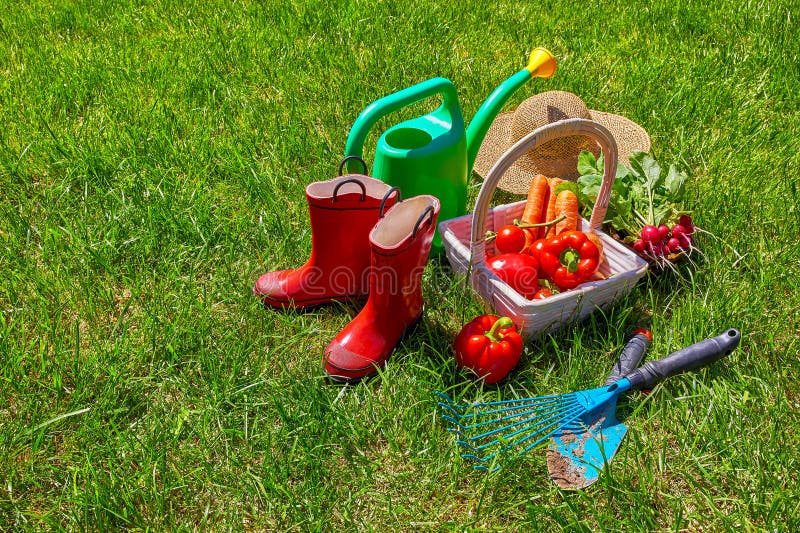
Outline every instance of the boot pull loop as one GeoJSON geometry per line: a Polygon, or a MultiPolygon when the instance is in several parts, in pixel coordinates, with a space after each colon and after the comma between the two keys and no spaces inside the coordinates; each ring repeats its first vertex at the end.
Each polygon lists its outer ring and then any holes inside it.
{"type": "Polygon", "coordinates": [[[361,189],[361,196],[360,201],[365,201],[366,197],[366,186],[359,180],[355,178],[350,178],[340,181],[335,187],[333,191],[332,198],[332,202],[336,202],[339,189],[344,185],[350,183],[354,183],[359,185],[361,189]]]}
{"type": "Polygon", "coordinates": [[[400,188],[395,186],[390,188],[385,194],[382,199],[379,208],[379,219],[381,219],[385,216],[384,209],[386,203],[393,193],[396,193],[397,203],[402,202],[402,194],[400,188]]]}
{"type": "Polygon", "coordinates": [[[418,219],[416,223],[412,232],[412,239],[414,239],[426,215],[430,215],[428,217],[431,224],[433,223],[434,213],[434,206],[428,206],[423,212],[418,219]]]}
{"type": "Polygon", "coordinates": [[[345,166],[348,161],[355,160],[361,163],[364,169],[363,175],[368,175],[368,167],[364,160],[360,157],[355,155],[351,155],[344,158],[341,162],[339,166],[338,172],[340,177],[343,175],[343,171],[345,166]]]}

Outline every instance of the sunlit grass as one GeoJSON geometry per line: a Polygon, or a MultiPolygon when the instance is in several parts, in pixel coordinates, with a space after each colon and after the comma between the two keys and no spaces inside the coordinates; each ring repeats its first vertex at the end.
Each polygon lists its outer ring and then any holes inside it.
{"type": "MultiPolygon", "coordinates": [[[[797,189],[800,30],[790,3],[655,3],[537,3],[497,4],[353,2],[132,3],[122,2],[4,3],[0,27],[0,449],[0,529],[303,530],[352,529],[647,530],[797,529],[799,406],[800,213],[797,189]],[[459,326],[483,309],[441,259],[432,261],[425,274],[426,315],[419,328],[400,345],[380,379],[358,387],[334,388],[322,380],[322,350],[360,307],[337,304],[303,313],[265,311],[251,295],[252,284],[262,271],[301,265],[311,245],[303,189],[310,182],[335,176],[349,127],[364,107],[381,96],[439,74],[455,81],[467,121],[495,85],[523,66],[528,50],[545,45],[558,57],[559,70],[552,80],[535,80],[512,99],[512,105],[541,90],[575,91],[593,109],[624,114],[649,130],[656,158],[688,170],[696,222],[711,233],[700,241],[705,258],[672,274],[650,275],[606,313],[528,344],[517,372],[496,387],[478,387],[454,367],[450,345],[459,326]],[[653,330],[652,358],[736,326],[743,332],[742,346],[724,363],[667,382],[649,395],[634,394],[620,405],[630,430],[607,476],[586,492],[562,493],[550,482],[541,450],[490,476],[474,473],[437,417],[436,389],[472,400],[568,391],[600,384],[632,328],[644,325],[653,330]]],[[[384,127],[410,115],[399,111],[378,125],[384,127]]]]}

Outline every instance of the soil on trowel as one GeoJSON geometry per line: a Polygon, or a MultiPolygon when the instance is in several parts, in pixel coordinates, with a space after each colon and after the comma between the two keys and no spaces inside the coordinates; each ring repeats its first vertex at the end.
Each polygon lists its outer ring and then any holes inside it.
{"type": "MultiPolygon", "coordinates": [[[[547,464],[551,478],[556,485],[563,489],[576,488],[580,488],[586,482],[583,474],[587,471],[585,467],[577,467],[567,458],[558,452],[555,448],[555,444],[551,442],[550,448],[547,451],[547,464]]],[[[564,445],[568,445],[577,440],[577,437],[572,433],[565,433],[561,435],[561,440],[564,445]]]]}
{"type": "MultiPolygon", "coordinates": [[[[587,467],[576,466],[572,461],[557,451],[555,445],[552,441],[547,451],[547,465],[553,482],[562,489],[576,489],[588,486],[585,475],[587,467]]],[[[581,433],[581,440],[574,432],[566,432],[561,434],[562,445],[568,445],[580,440],[581,442],[574,451],[574,455],[578,460],[582,459],[585,452],[584,444],[586,439],[595,438],[605,420],[605,415],[601,415],[588,426],[585,433],[581,433]]]]}

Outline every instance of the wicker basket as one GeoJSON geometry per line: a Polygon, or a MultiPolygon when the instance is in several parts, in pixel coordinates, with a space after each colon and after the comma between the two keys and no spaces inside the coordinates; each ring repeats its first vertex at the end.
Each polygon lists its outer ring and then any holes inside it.
{"type": "MultiPolygon", "coordinates": [[[[583,119],[566,119],[538,128],[524,137],[503,154],[488,173],[478,195],[474,213],[441,222],[439,228],[448,260],[456,272],[468,276],[471,287],[497,313],[511,318],[525,337],[530,338],[555,329],[568,322],[583,319],[598,308],[608,305],[618,297],[628,292],[646,272],[648,264],[631,250],[599,230],[606,214],[617,165],[617,149],[615,141],[606,128],[595,122],[583,119]],[[487,230],[494,230],[521,217],[526,201],[490,208],[490,203],[497,184],[505,171],[521,156],[529,150],[554,139],[574,135],[586,135],[597,141],[606,157],[602,185],[589,222],[581,218],[581,230],[594,229],[602,240],[607,261],[599,269],[608,279],[585,283],[574,289],[560,293],[542,300],[528,300],[502,281],[489,270],[485,260],[487,248],[484,236],[487,230]]],[[[489,244],[490,252],[494,253],[493,244],[489,244]]]]}

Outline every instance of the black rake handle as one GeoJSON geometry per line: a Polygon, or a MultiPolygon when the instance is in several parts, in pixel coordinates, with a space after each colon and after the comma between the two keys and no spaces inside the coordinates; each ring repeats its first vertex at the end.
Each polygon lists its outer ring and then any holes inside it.
{"type": "Polygon", "coordinates": [[[671,376],[707,365],[730,354],[738,345],[741,339],[739,330],[733,328],[717,336],[701,341],[677,351],[661,359],[649,362],[624,377],[630,381],[632,389],[641,389],[650,388],[661,381],[671,376]]]}
{"type": "Polygon", "coordinates": [[[612,370],[605,382],[604,385],[611,385],[636,369],[641,361],[649,345],[653,335],[647,330],[641,329],[637,329],[634,333],[633,337],[627,342],[622,351],[617,362],[613,365],[612,370]]]}

